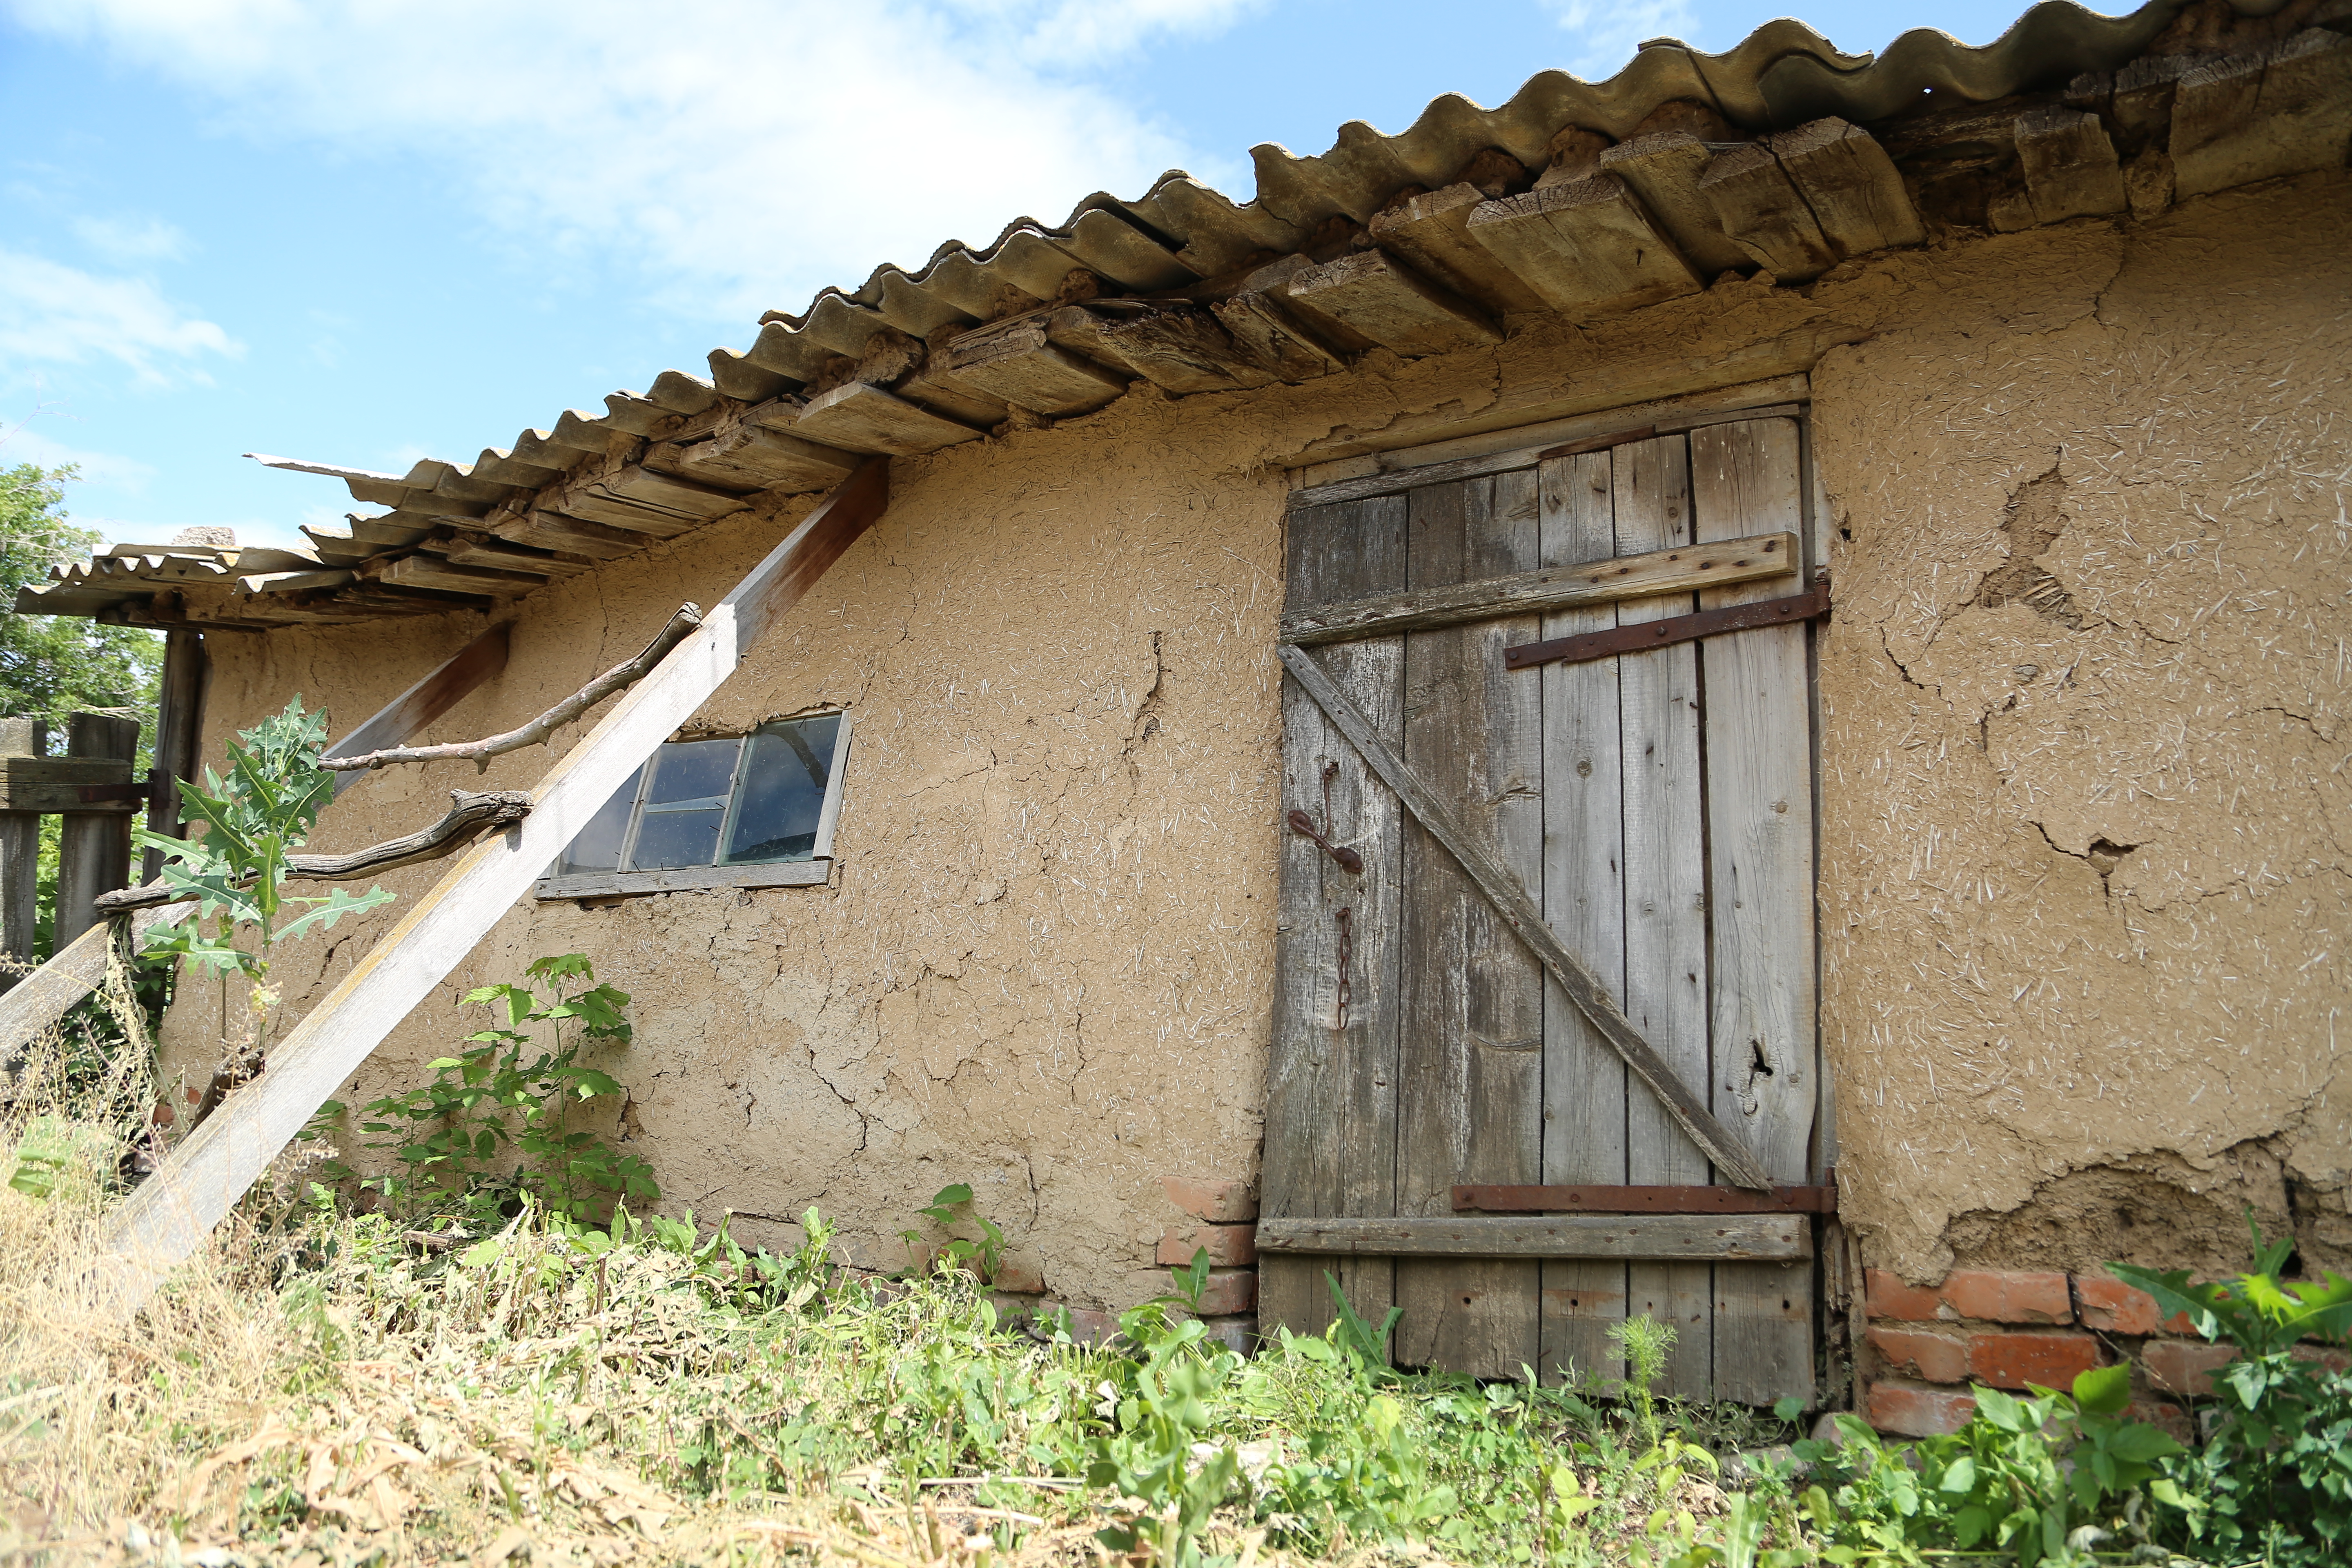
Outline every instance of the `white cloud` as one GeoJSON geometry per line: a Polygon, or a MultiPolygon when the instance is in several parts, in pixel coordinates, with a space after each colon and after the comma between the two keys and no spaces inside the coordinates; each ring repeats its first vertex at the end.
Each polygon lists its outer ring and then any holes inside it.
{"type": "Polygon", "coordinates": [[[1634,0],[1622,4],[1604,4],[1600,0],[1550,0],[1559,26],[1576,37],[1580,50],[1569,62],[1571,71],[1590,80],[1602,80],[1624,68],[1633,58],[1641,42],[1665,36],[1695,43],[1701,25],[1688,0],[1634,0]]]}
{"type": "Polygon", "coordinates": [[[93,250],[108,259],[121,263],[181,259],[188,250],[187,236],[176,226],[157,218],[139,220],[82,216],[72,219],[73,233],[93,250]]]}
{"type": "Polygon", "coordinates": [[[236,357],[244,349],[217,324],[184,315],[143,278],[101,276],[21,251],[0,247],[0,364],[85,363],[96,358],[112,358],[131,369],[141,384],[163,387],[180,377],[201,382],[207,379],[193,363],[210,353],[236,357]]]}
{"type": "Polygon", "coordinates": [[[667,14],[625,0],[513,0],[490,7],[463,0],[0,0],[23,25],[56,36],[95,40],[133,63],[211,98],[226,122],[261,140],[324,139],[361,156],[407,153],[456,165],[471,207],[553,274],[576,253],[615,257],[642,269],[653,294],[737,320],[768,307],[799,310],[819,284],[856,285],[885,258],[915,268],[950,235],[982,245],[1021,213],[1056,222],[1093,189],[1135,194],[1187,152],[1173,133],[1083,79],[1085,70],[1168,34],[1219,31],[1258,0],[871,0],[856,6],[810,0],[719,0],[667,14]]]}
{"type": "Polygon", "coordinates": [[[152,465],[126,456],[75,448],[49,438],[26,423],[0,428],[0,467],[27,462],[49,470],[72,465],[82,481],[109,485],[134,494],[142,491],[158,472],[152,465]]]}

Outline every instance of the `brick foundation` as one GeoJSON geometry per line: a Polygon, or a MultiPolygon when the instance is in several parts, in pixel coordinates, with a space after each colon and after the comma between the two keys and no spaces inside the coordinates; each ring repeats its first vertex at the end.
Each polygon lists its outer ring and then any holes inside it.
{"type": "MultiPolygon", "coordinates": [[[[1182,1218],[1166,1227],[1154,1247],[1153,1261],[1160,1268],[1188,1268],[1197,1254],[1205,1250],[1210,1267],[1202,1294],[1200,1316],[1212,1338],[1248,1354],[1257,1344],[1256,1194],[1245,1182],[1170,1176],[1162,1179],[1163,1191],[1182,1218]]],[[[1088,1344],[1101,1342],[1118,1331],[1118,1312],[1069,1305],[1053,1299],[1040,1272],[1016,1256],[1006,1257],[992,1281],[1000,1309],[1040,1317],[1066,1310],[1073,1336],[1088,1344]]]]}
{"type": "MultiPolygon", "coordinates": [[[[2211,1373],[2235,1357],[2234,1350],[2197,1339],[2183,1315],[2160,1321],[2153,1298],[2111,1277],[2035,1271],[1958,1270],[1932,1285],[1916,1285],[1875,1268],[1865,1270],[1866,1350],[1862,1372],[1865,1415],[1882,1432],[1916,1437],[1958,1430],[1974,1412],[1969,1384],[2022,1391],[2028,1384],[2066,1390],[2078,1373],[2126,1357],[2136,1363],[2133,1415],[2180,1435],[2190,1430],[2189,1417],[2176,1399],[2211,1396],[2211,1373]]],[[[2337,1364],[2348,1359],[2344,1353],[2305,1344],[2296,1352],[2337,1364]]]]}

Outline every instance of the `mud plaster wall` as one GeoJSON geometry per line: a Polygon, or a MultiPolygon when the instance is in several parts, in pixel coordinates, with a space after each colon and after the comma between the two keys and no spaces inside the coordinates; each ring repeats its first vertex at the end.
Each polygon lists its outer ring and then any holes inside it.
{"type": "MultiPolygon", "coordinates": [[[[2344,1262],[2347,1110],[2333,1081],[2346,903],[2340,640],[2344,634],[2347,204],[2336,176],[2195,204],[2147,226],[2089,223],[1847,266],[1803,291],[1739,282],[1587,331],[1538,321],[1495,351],[1403,363],[1379,353],[1327,383],[1172,402],[1134,395],[1098,415],[897,465],[894,505],[695,721],[723,731],[819,704],[845,703],[857,720],[833,887],[518,908],[357,1076],[346,1101],[412,1084],[459,1031],[455,998],[544,952],[581,950],[636,998],[619,1131],[656,1163],[669,1206],[738,1210],[745,1235],[781,1242],[809,1203],[839,1218],[861,1261],[897,1262],[895,1234],[940,1184],[964,1179],[1066,1298],[1118,1305],[1152,1289],[1163,1173],[1247,1176],[1257,1161],[1271,980],[1281,457],[1392,426],[1595,408],[1810,362],[1840,612],[1822,634],[1824,1017],[1848,1212],[1871,1263],[1924,1276],[1959,1261],[2086,1265],[2106,1256],[2226,1265],[2240,1198],[2305,1235],[2306,1255],[2344,1262]]],[[[446,740],[516,723],[642,643],[682,598],[712,602],[804,509],[767,506],[523,602],[508,670],[434,727],[446,740]]],[[[354,722],[459,645],[480,623],[460,617],[215,642],[208,745],[299,690],[354,722]]],[[[471,768],[373,777],[336,805],[317,847],[350,848],[428,821],[452,785],[527,787],[552,760],[535,751],[471,768]]],[[[297,1012],[368,948],[384,920],[289,952],[279,972],[297,1012]]],[[[167,1026],[167,1069],[208,1066],[220,1002],[194,986],[167,1026]]],[[[386,879],[413,897],[432,871],[386,879]]]]}

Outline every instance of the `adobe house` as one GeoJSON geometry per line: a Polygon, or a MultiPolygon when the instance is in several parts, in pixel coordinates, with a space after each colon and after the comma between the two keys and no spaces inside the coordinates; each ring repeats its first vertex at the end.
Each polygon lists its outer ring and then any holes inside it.
{"type": "MultiPolygon", "coordinates": [[[[1630,1310],[1676,1323],[1675,1393],[1846,1403],[1905,1431],[1955,1420],[1966,1379],[2051,1381],[2159,1329],[2102,1260],[2223,1269],[2243,1262],[2242,1205],[2316,1267],[2352,1268],[2352,1105],[2338,1078],[2348,935],[2345,430],[2352,427],[2352,9],[2158,1],[2118,20],[2045,4],[1985,49],[1916,32],[1872,59],[1780,21],[1720,56],[1661,42],[1598,86],[1547,71],[1497,110],[1444,97],[1399,136],[1351,123],[1319,158],[1258,149],[1258,196],[1242,205],[1182,177],[827,294],[733,349],[459,463],[390,476],[322,468],[382,511],[288,550],[125,545],[26,595],[23,607],[172,628],[184,672],[203,655],[202,752],[299,694],[348,728],[496,626],[505,663],[430,727],[449,741],[517,725],[645,643],[684,601],[710,605],[867,455],[890,458],[888,509],[342,1091],[349,1102],[411,1085],[464,1029],[460,994],[571,950],[636,998],[615,1134],[655,1163],[668,1205],[780,1245],[821,1205],[861,1262],[891,1267],[914,1209],[961,1180],[1013,1241],[1004,1288],[1098,1311],[1156,1291],[1162,1262],[1212,1246],[1227,1326],[1323,1323],[1329,1268],[1368,1315],[1400,1305],[1399,1358],[1496,1375],[1604,1363],[1602,1330],[1630,1310]]],[[[352,849],[432,821],[450,787],[530,789],[587,725],[493,763],[371,773],[327,813],[314,848],[352,849]]],[[[400,908],[286,955],[289,1005],[301,1008],[364,953],[400,908]]],[[[166,1026],[166,1072],[207,1071],[220,1001],[191,984],[166,1026]]],[[[2200,1366],[2158,1336],[2148,1394],[2184,1389],[2200,1366]]],[[[440,868],[385,877],[407,903],[440,868]]]]}

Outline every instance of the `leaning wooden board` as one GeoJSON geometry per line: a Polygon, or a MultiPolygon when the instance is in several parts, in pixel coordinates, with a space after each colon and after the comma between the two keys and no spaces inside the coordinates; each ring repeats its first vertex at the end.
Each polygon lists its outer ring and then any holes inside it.
{"type": "Polygon", "coordinates": [[[515,903],[618,785],[723,682],[763,634],[882,513],[888,498],[887,459],[865,462],[759,563],[654,672],[639,682],[554,766],[533,793],[533,813],[515,827],[472,848],[273,1050],[269,1071],[238,1091],[109,1217],[99,1269],[101,1302],[118,1313],[136,1310],[175,1264],[192,1252],[323,1101],[515,903]]]}

